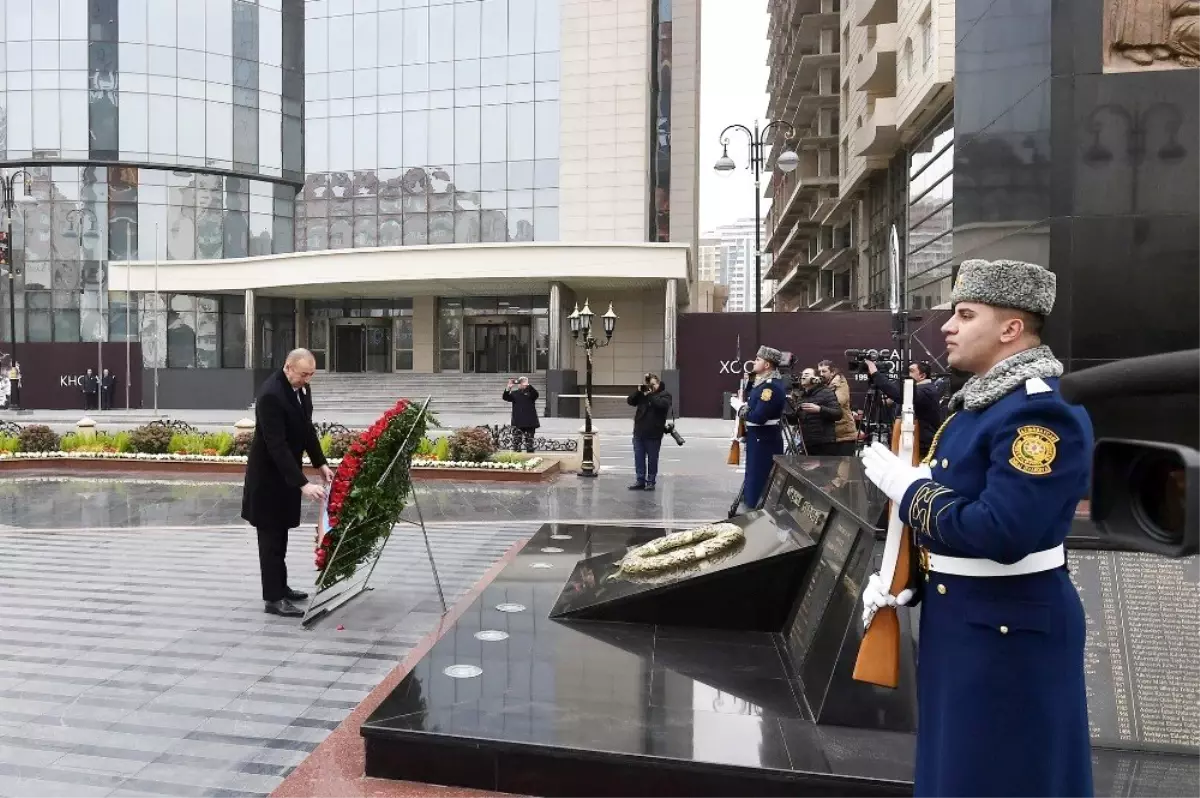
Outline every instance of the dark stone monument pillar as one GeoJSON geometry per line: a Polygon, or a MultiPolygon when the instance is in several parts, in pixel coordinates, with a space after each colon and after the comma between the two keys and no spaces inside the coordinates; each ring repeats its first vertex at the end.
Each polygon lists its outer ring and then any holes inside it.
{"type": "MultiPolygon", "coordinates": [[[[1130,21],[1162,4],[1116,0],[1062,0],[1052,3],[995,3],[988,0],[958,0],[956,22],[955,161],[954,190],[955,258],[1021,258],[1044,264],[1058,275],[1058,299],[1045,338],[1071,371],[1118,359],[1200,347],[1200,154],[1200,71],[1189,65],[1189,20],[1164,16],[1159,26],[1130,21]],[[1144,65],[1141,49],[1124,46],[1134,27],[1140,37],[1163,38],[1151,48],[1154,62],[1144,65]]],[[[1151,438],[1196,444],[1200,407],[1195,396],[1092,403],[1089,407],[1098,435],[1151,438]]]]}

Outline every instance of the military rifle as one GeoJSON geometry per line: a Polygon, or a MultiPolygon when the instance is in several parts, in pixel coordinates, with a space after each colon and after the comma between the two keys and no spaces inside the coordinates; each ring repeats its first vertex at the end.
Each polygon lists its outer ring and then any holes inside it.
{"type": "MultiPolygon", "coordinates": [[[[897,608],[885,606],[877,610],[869,621],[861,642],[853,674],[853,679],[891,688],[897,687],[899,682],[900,648],[900,633],[897,608]]],[[[889,502],[888,527],[880,573],[880,581],[890,595],[895,596],[908,587],[911,574],[913,540],[911,529],[902,522],[898,502],[889,502]]],[[[919,464],[918,432],[914,409],[914,380],[905,379],[901,415],[893,424],[892,449],[902,461],[915,465],[919,464]]]]}

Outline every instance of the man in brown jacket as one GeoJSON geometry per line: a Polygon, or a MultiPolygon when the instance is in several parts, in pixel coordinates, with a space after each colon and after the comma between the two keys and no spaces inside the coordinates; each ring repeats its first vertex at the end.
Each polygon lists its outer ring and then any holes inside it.
{"type": "Polygon", "coordinates": [[[829,360],[823,360],[818,365],[819,377],[834,391],[843,414],[835,426],[835,443],[829,447],[828,455],[847,455],[851,456],[855,454],[858,437],[858,429],[850,405],[850,391],[848,382],[834,363],[829,360]]]}

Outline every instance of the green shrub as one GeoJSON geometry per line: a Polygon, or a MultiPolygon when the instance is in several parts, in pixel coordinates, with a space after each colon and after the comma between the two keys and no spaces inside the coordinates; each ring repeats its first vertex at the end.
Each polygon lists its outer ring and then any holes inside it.
{"type": "Polygon", "coordinates": [[[207,436],[211,449],[215,450],[219,456],[227,456],[233,444],[234,439],[232,434],[224,432],[212,433],[207,436]]]}
{"type": "Polygon", "coordinates": [[[19,452],[19,441],[17,437],[5,434],[0,434],[0,451],[5,451],[11,453],[19,452]]]}
{"type": "Polygon", "coordinates": [[[448,436],[441,436],[434,442],[433,451],[433,458],[439,461],[447,461],[452,459],[450,456],[450,442],[448,436]]]}
{"type": "Polygon", "coordinates": [[[133,451],[131,444],[130,433],[127,431],[122,431],[112,436],[112,443],[117,452],[124,453],[129,453],[133,451]]]}
{"type": "Polygon", "coordinates": [[[168,452],[175,434],[169,427],[158,425],[144,425],[132,431],[129,435],[129,446],[133,452],[149,454],[164,454],[168,452]]]}
{"type": "Polygon", "coordinates": [[[60,442],[60,450],[66,452],[95,453],[111,453],[128,451],[128,433],[120,433],[116,434],[99,432],[90,438],[85,438],[77,433],[67,433],[60,442]]]}
{"type": "Polygon", "coordinates": [[[359,433],[351,432],[332,434],[327,454],[330,459],[339,459],[343,458],[353,444],[359,437],[359,433]]]}
{"type": "Polygon", "coordinates": [[[83,445],[84,441],[77,433],[68,433],[62,437],[59,449],[64,452],[72,452],[77,450],[83,445]]]}
{"type": "Polygon", "coordinates": [[[254,432],[244,431],[246,432],[240,432],[232,438],[229,449],[226,454],[230,456],[248,456],[254,439],[254,432]]]}
{"type": "Polygon", "coordinates": [[[414,453],[414,456],[428,458],[434,455],[435,449],[435,444],[427,437],[423,437],[419,443],[414,453]]]}
{"type": "Polygon", "coordinates": [[[23,452],[45,452],[58,451],[62,439],[46,425],[31,425],[22,429],[19,436],[19,450],[23,452]]]}
{"type": "Polygon", "coordinates": [[[488,458],[489,461],[499,463],[524,463],[533,457],[526,454],[521,454],[509,452],[499,452],[488,458]]]}
{"type": "Polygon", "coordinates": [[[320,444],[321,450],[327,459],[330,458],[330,448],[332,444],[332,434],[328,433],[320,437],[320,444]]]}
{"type": "Polygon", "coordinates": [[[450,459],[455,461],[476,462],[482,462],[495,453],[496,449],[490,434],[486,429],[479,427],[469,427],[456,430],[450,437],[449,443],[450,459]]]}

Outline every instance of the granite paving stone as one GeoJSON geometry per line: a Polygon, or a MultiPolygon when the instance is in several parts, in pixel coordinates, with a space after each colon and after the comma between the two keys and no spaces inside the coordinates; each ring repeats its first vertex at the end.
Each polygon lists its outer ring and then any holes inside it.
{"type": "MultiPolygon", "coordinates": [[[[419,528],[398,525],[372,578],[373,589],[310,628],[262,613],[254,531],[240,521],[240,479],[96,478],[14,474],[0,483],[0,543],[8,553],[0,598],[0,796],[72,795],[265,796],[335,728],[440,620],[441,608],[419,528]]],[[[421,509],[447,602],[455,602],[513,545],[524,541],[545,521],[615,521],[654,526],[682,526],[722,517],[741,476],[724,464],[725,441],[700,439],[672,469],[664,468],[656,494],[626,491],[627,473],[612,468],[598,481],[565,476],[550,484],[531,486],[435,483],[419,485],[421,509]]],[[[314,506],[304,505],[302,526],[290,534],[288,565],[293,587],[311,590],[314,506]]],[[[605,449],[605,467],[615,464],[615,446],[605,449]]]]}

